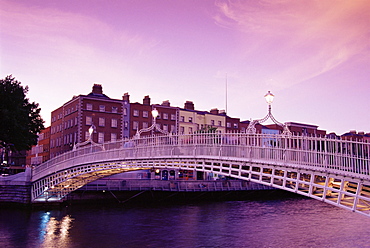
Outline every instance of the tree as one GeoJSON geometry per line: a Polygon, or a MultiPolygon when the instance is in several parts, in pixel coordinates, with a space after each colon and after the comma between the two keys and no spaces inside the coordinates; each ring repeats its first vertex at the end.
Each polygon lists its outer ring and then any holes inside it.
{"type": "Polygon", "coordinates": [[[43,120],[40,115],[40,108],[38,108],[38,104],[34,102],[30,103],[28,98],[25,97],[28,92],[28,86],[22,87],[20,82],[10,75],[3,79],[0,80],[0,148],[5,149],[6,153],[9,149],[16,151],[29,150],[32,146],[37,144],[38,133],[44,129],[43,120]]]}

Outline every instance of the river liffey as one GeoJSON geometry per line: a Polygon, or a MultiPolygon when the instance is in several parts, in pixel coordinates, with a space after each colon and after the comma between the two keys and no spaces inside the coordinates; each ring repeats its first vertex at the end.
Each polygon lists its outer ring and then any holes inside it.
{"type": "Polygon", "coordinates": [[[0,216],[0,247],[56,247],[60,248],[125,247],[370,247],[370,218],[315,200],[303,198],[290,198],[278,200],[209,202],[182,204],[136,206],[120,205],[83,205],[64,207],[58,210],[43,210],[1,209],[0,216]]]}

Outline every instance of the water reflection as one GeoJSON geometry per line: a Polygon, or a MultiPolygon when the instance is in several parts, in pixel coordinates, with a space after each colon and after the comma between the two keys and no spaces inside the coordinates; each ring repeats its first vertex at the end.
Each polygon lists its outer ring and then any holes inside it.
{"type": "Polygon", "coordinates": [[[70,215],[66,215],[59,220],[55,217],[51,216],[51,212],[44,212],[40,220],[39,233],[39,239],[41,247],[68,247],[70,243],[70,239],[69,232],[72,226],[73,219],[70,215]]]}

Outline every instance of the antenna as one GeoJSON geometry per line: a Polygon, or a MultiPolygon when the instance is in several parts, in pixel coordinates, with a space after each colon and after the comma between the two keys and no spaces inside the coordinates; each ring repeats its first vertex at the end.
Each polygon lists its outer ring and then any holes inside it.
{"type": "Polygon", "coordinates": [[[227,108],[228,94],[228,82],[227,78],[228,80],[227,76],[227,72],[226,74],[226,78],[225,85],[226,90],[225,91],[226,95],[225,93],[225,106],[226,116],[228,113],[227,108]]]}

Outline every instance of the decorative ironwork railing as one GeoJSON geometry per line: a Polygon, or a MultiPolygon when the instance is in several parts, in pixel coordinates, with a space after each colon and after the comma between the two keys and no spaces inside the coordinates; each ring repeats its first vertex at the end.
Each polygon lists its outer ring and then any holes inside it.
{"type": "Polygon", "coordinates": [[[244,161],[284,165],[290,167],[310,169],[370,180],[369,158],[370,150],[370,143],[357,141],[342,140],[319,137],[295,136],[268,134],[224,133],[197,133],[188,134],[153,136],[147,136],[102,144],[89,144],[85,146],[81,146],[74,150],[67,152],[49,160],[33,169],[33,181],[37,180],[54,172],[73,167],[74,165],[122,160],[131,160],[156,158],[201,157],[223,158],[244,161]]]}

